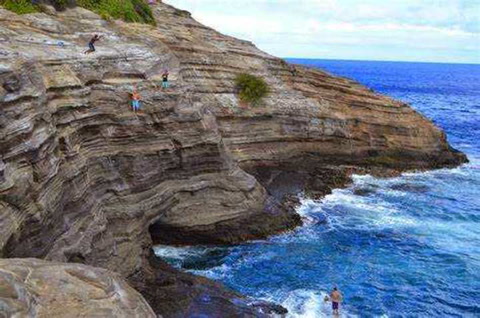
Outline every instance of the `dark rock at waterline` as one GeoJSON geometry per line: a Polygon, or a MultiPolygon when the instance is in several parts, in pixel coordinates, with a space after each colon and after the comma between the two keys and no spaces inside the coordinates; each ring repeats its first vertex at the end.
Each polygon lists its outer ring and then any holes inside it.
{"type": "Polygon", "coordinates": [[[152,224],[149,229],[154,244],[194,245],[201,244],[215,244],[219,245],[232,244],[236,244],[248,240],[265,238],[272,234],[292,229],[302,224],[301,218],[295,211],[295,207],[298,206],[298,201],[290,196],[281,203],[278,203],[272,199],[266,205],[263,212],[216,223],[211,225],[192,228],[186,227],[180,227],[159,222],[152,224]]]}
{"type": "Polygon", "coordinates": [[[261,312],[276,317],[280,316],[281,318],[284,315],[288,314],[288,310],[280,305],[263,301],[257,301],[250,304],[252,307],[257,309],[261,312]]]}
{"type": "Polygon", "coordinates": [[[161,313],[162,317],[167,318],[200,317],[273,317],[283,317],[288,311],[281,306],[268,302],[252,300],[227,288],[221,284],[203,277],[193,275],[188,273],[180,272],[159,259],[151,252],[148,266],[143,267],[150,270],[139,272],[129,278],[129,282],[142,294],[156,313],[161,313]]]}
{"type": "Polygon", "coordinates": [[[411,183],[400,183],[402,184],[397,184],[390,186],[391,189],[399,191],[412,192],[419,192],[424,193],[429,191],[429,187],[427,185],[411,183]]]}
{"type": "Polygon", "coordinates": [[[251,174],[267,189],[268,193],[278,201],[283,202],[286,200],[292,203],[292,195],[304,193],[306,197],[317,199],[331,193],[333,189],[343,187],[351,182],[350,174],[354,171],[351,167],[336,166],[326,165],[316,157],[309,156],[304,158],[292,160],[281,164],[261,164],[257,163],[254,165],[244,163],[241,167],[251,174]]]}
{"type": "Polygon", "coordinates": [[[357,187],[353,189],[353,193],[356,195],[361,196],[367,196],[375,193],[378,187],[376,186],[371,185],[367,186],[357,187]]]}

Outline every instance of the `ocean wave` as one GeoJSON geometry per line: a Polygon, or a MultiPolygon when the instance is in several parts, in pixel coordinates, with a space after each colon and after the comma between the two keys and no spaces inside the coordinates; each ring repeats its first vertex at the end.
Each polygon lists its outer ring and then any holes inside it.
{"type": "MultiPolygon", "coordinates": [[[[329,295],[323,291],[318,291],[303,289],[299,289],[291,291],[277,294],[267,300],[274,301],[279,303],[288,310],[287,318],[321,318],[332,317],[331,302],[327,302],[323,299],[329,295]]],[[[339,318],[354,318],[358,316],[348,312],[348,309],[340,308],[340,313],[339,318]]]]}
{"type": "MultiPolygon", "coordinates": [[[[288,309],[290,317],[331,317],[330,304],[324,302],[325,292],[308,289],[299,289],[295,279],[301,279],[316,266],[308,261],[317,262],[321,272],[330,282],[337,282],[348,290],[349,284],[361,286],[357,295],[350,295],[350,302],[342,311],[342,317],[356,317],[355,313],[370,307],[366,304],[369,293],[394,294],[402,300],[404,306],[427,306],[416,300],[408,300],[409,288],[418,284],[418,280],[431,284],[445,284],[445,275],[467,275],[478,277],[480,248],[480,228],[472,227],[478,220],[478,213],[458,208],[455,214],[445,207],[437,207],[428,200],[449,200],[448,188],[454,186],[441,179],[449,174],[464,180],[469,176],[462,167],[443,171],[411,173],[390,179],[376,178],[368,175],[354,176],[352,186],[345,189],[337,189],[321,200],[302,199],[298,212],[304,220],[304,226],[293,231],[270,238],[227,248],[203,247],[184,247],[156,246],[155,253],[174,265],[189,272],[223,282],[235,289],[250,296],[279,303],[288,309]],[[359,187],[373,187],[375,195],[366,194],[358,195],[354,190],[359,187]],[[371,276],[372,282],[363,281],[365,276],[371,276]],[[430,267],[432,272],[424,272],[425,265],[430,267]],[[385,283],[381,277],[388,277],[390,282],[385,283]],[[266,280],[275,282],[264,287],[266,280]],[[312,249],[321,251],[310,254],[312,249]],[[358,308],[350,303],[358,303],[358,308]],[[278,259],[285,264],[280,265],[278,259]],[[282,277],[288,281],[282,282],[282,277]]],[[[441,298],[451,292],[447,283],[445,291],[438,292],[429,287],[425,294],[441,298]]],[[[392,311],[383,304],[371,317],[388,317],[384,314],[392,311]]],[[[445,308],[436,308],[441,312],[447,313],[453,306],[445,297],[445,308]]],[[[468,312],[470,307],[457,307],[468,312]]],[[[451,201],[457,208],[459,202],[451,201]]],[[[465,288],[473,288],[468,283],[465,288]]]]}

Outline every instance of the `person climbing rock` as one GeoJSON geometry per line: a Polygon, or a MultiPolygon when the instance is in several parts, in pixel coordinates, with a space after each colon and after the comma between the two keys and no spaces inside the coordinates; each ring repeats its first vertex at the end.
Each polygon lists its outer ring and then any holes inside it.
{"type": "Polygon", "coordinates": [[[162,87],[163,89],[167,89],[169,86],[169,82],[168,78],[169,74],[168,70],[165,70],[162,75],[162,87]]]}
{"type": "Polygon", "coordinates": [[[96,51],[94,44],[96,41],[100,40],[101,36],[95,34],[91,39],[88,44],[89,48],[88,50],[84,52],[84,54],[88,54],[96,51]]]}
{"type": "Polygon", "coordinates": [[[330,294],[330,299],[332,303],[333,314],[335,315],[339,315],[339,306],[343,299],[343,297],[339,290],[335,286],[330,294]]]}
{"type": "Polygon", "coordinates": [[[135,113],[140,110],[140,100],[141,98],[139,94],[136,89],[134,89],[131,96],[132,100],[132,109],[135,113]]]}

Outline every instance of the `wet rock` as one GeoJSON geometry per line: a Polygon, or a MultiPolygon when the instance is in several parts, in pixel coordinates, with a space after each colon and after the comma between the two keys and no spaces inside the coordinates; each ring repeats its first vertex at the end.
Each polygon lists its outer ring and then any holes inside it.
{"type": "Polygon", "coordinates": [[[402,184],[397,184],[390,186],[391,189],[400,191],[411,192],[418,192],[423,193],[428,192],[429,188],[428,186],[420,184],[410,183],[400,183],[402,184]]]}
{"type": "Polygon", "coordinates": [[[284,317],[288,310],[280,306],[272,303],[250,299],[226,288],[222,285],[205,278],[177,271],[151,254],[149,260],[150,272],[132,276],[130,280],[133,286],[142,291],[145,298],[151,305],[155,312],[161,313],[163,317],[170,318],[197,317],[284,317]]]}
{"type": "Polygon", "coordinates": [[[377,189],[376,187],[372,186],[365,186],[363,187],[358,187],[354,188],[353,192],[355,195],[364,196],[368,196],[375,193],[377,189]]]}
{"type": "Polygon", "coordinates": [[[279,305],[266,302],[259,301],[255,301],[250,305],[257,309],[261,312],[275,317],[282,317],[288,314],[288,310],[285,308],[279,305]]]}

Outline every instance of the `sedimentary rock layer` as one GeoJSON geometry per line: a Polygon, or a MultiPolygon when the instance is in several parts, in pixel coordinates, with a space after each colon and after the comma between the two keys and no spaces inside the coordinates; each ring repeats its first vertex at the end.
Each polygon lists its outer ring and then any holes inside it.
{"type": "Polygon", "coordinates": [[[326,183],[334,185],[344,182],[342,167],[338,183],[323,172],[324,167],[343,165],[354,167],[386,167],[393,169],[433,168],[458,164],[466,160],[464,156],[450,148],[442,131],[407,105],[375,93],[355,82],[319,71],[288,64],[259,50],[251,43],[223,35],[193,20],[189,14],[164,4],[153,6],[158,27],[103,20],[97,15],[81,8],[22,16],[0,9],[0,248],[2,257],[34,257],[67,262],[81,262],[117,271],[142,289],[155,279],[149,258],[152,241],[179,244],[202,243],[234,243],[247,239],[263,237],[298,225],[301,221],[292,210],[292,202],[281,202],[285,195],[303,188],[308,175],[308,185],[318,190],[326,183]],[[256,107],[239,102],[233,80],[241,72],[264,77],[272,93],[256,107]],[[142,112],[134,113],[129,108],[129,94],[135,86],[143,98],[142,112]],[[294,173],[297,166],[306,180],[281,188],[285,170],[294,173]],[[86,43],[94,33],[102,35],[94,54],[85,55],[86,43]],[[160,88],[161,72],[170,69],[172,87],[166,91],[160,88]]]}
{"type": "Polygon", "coordinates": [[[0,317],[96,317],[155,318],[156,316],[148,304],[141,295],[126,283],[119,275],[107,270],[79,264],[68,264],[28,258],[29,259],[0,259],[0,317]]]}

